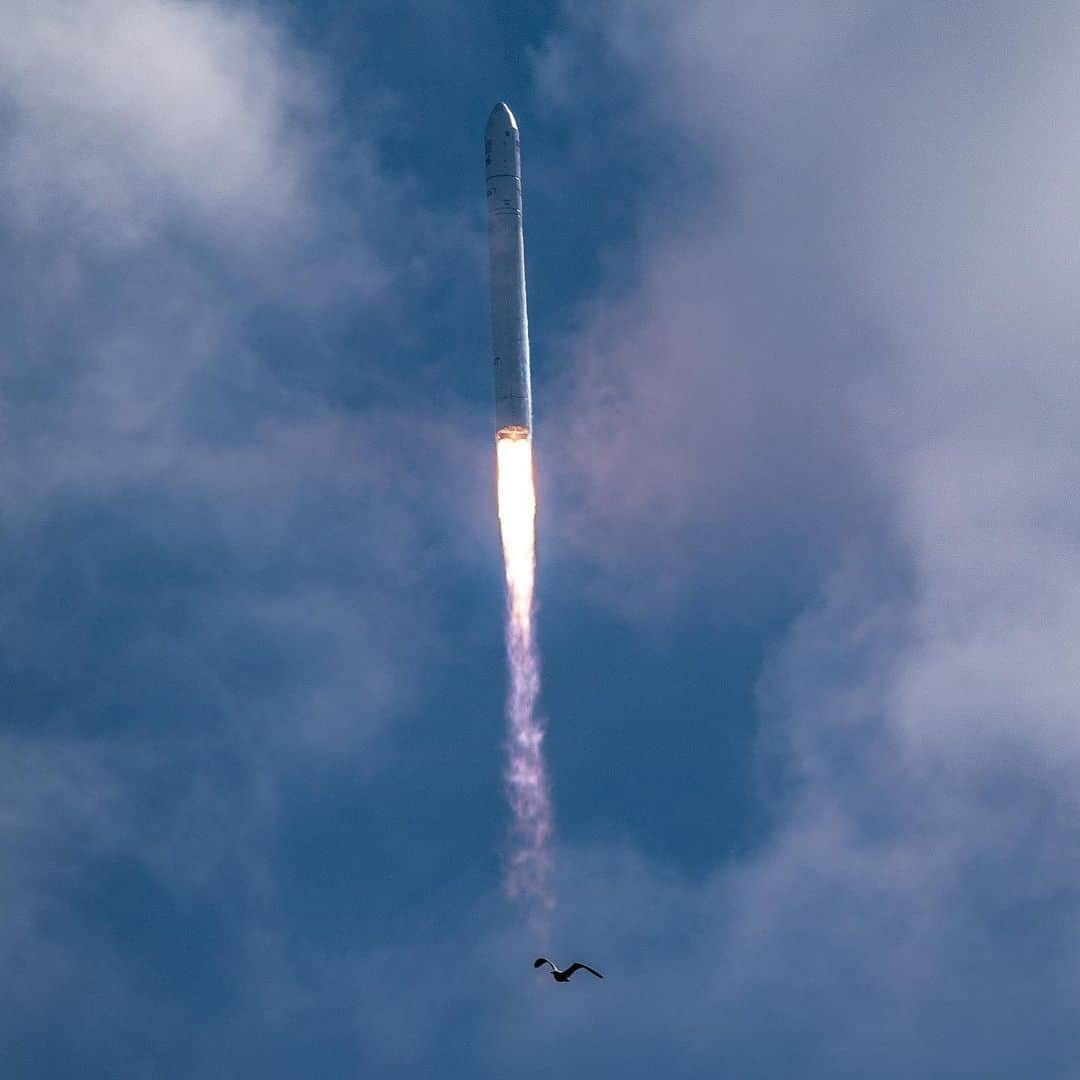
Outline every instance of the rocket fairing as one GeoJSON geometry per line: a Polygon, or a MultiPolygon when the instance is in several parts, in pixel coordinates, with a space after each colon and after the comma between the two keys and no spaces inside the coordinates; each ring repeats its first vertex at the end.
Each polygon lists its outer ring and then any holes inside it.
{"type": "Polygon", "coordinates": [[[531,383],[523,237],[521,166],[519,131],[513,115],[505,103],[499,103],[491,112],[485,132],[486,183],[491,283],[491,304],[495,402],[496,438],[529,439],[532,429],[531,383]]]}

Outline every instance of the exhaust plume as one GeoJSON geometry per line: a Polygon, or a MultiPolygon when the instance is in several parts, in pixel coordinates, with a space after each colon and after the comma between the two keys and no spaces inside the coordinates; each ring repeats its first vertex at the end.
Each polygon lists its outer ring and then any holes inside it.
{"type": "Polygon", "coordinates": [[[550,844],[553,828],[548,781],[542,746],[543,726],[535,711],[540,685],[540,665],[533,629],[535,564],[535,499],[532,447],[527,431],[503,429],[496,438],[498,510],[505,568],[507,604],[506,642],[509,667],[509,688],[507,704],[508,737],[507,792],[513,816],[505,886],[509,895],[528,904],[536,913],[554,906],[549,892],[550,844]]]}

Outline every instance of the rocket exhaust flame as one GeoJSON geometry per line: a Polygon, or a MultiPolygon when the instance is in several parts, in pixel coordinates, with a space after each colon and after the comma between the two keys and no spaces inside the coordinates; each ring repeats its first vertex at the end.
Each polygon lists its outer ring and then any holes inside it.
{"type": "Polygon", "coordinates": [[[527,432],[504,429],[496,436],[498,511],[504,557],[507,599],[506,640],[510,681],[507,704],[508,738],[507,791],[514,818],[511,835],[512,848],[507,868],[506,888],[510,896],[542,909],[552,907],[548,886],[552,814],[546,768],[542,748],[543,726],[535,711],[540,685],[539,660],[533,630],[535,563],[535,498],[531,441],[527,432]]]}

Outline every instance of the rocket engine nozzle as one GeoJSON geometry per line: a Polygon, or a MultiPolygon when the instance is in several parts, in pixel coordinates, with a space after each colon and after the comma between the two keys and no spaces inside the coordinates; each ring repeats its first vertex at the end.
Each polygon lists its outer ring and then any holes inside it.
{"type": "Polygon", "coordinates": [[[530,432],[526,427],[518,425],[510,425],[502,428],[496,432],[496,439],[516,441],[527,440],[530,438],[530,432]]]}

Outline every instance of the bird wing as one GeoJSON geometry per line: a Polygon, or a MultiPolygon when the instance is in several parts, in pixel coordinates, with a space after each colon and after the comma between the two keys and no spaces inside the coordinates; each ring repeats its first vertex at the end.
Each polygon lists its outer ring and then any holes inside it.
{"type": "Polygon", "coordinates": [[[586,970],[598,978],[604,978],[599,972],[585,964],[576,962],[571,964],[566,971],[568,977],[578,970],[581,969],[586,970]]]}
{"type": "Polygon", "coordinates": [[[546,958],[542,957],[538,957],[534,962],[534,968],[540,968],[542,965],[547,964],[554,970],[554,966],[551,961],[546,958]]]}

